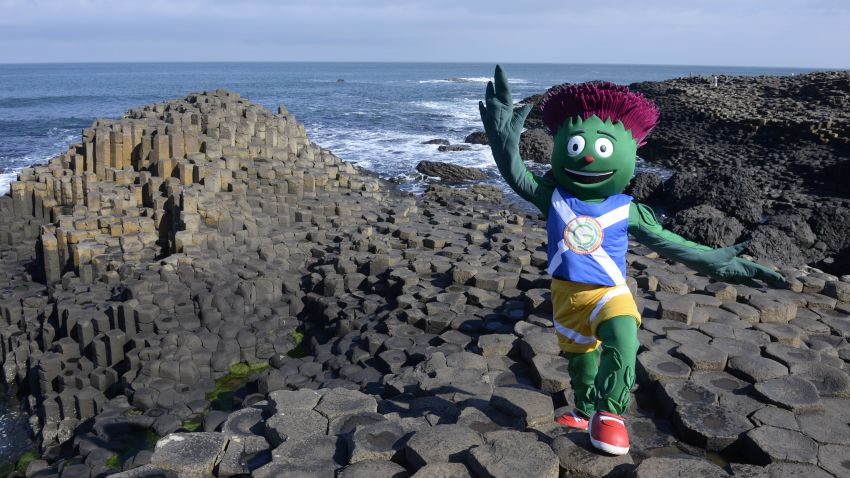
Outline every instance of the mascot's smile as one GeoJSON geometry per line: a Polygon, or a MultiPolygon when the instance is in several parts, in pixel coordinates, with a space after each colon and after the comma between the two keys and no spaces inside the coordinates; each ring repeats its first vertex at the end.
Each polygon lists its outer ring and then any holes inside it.
{"type": "Polygon", "coordinates": [[[601,182],[613,176],[616,171],[593,172],[585,171],[579,171],[566,168],[563,168],[569,178],[577,182],[584,184],[592,184],[601,182]]]}

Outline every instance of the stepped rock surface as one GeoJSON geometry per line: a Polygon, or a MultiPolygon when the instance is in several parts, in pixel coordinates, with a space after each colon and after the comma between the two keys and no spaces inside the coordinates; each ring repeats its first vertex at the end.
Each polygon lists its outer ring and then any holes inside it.
{"type": "Polygon", "coordinates": [[[848,476],[845,450],[850,446],[850,343],[850,280],[807,269],[790,273],[791,289],[781,290],[720,283],[663,260],[634,242],[629,246],[629,283],[643,315],[635,397],[627,416],[632,442],[631,454],[613,459],[594,451],[585,434],[567,431],[552,420],[570,406],[572,392],[552,325],[543,224],[538,217],[505,205],[498,189],[477,185],[463,191],[434,185],[420,198],[406,195],[309,141],[303,128],[282,106],[276,114],[220,89],[131,110],[120,120],[97,120],[68,151],[44,165],[23,170],[10,195],[0,198],[0,344],[3,378],[15,387],[30,420],[40,456],[18,473],[27,477],[164,476],[406,477],[611,476],[779,476],[801,472],[814,476],[848,476]]]}

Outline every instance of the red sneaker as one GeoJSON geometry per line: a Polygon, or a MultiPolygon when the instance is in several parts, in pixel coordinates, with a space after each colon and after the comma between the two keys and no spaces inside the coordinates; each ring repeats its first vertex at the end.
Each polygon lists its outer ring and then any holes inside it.
{"type": "Polygon", "coordinates": [[[597,412],[591,417],[589,429],[590,440],[594,447],[607,453],[614,455],[624,455],[628,453],[629,449],[629,441],[628,432],[623,417],[607,412],[597,412]]]}
{"type": "Polygon", "coordinates": [[[555,419],[557,423],[568,427],[585,431],[587,430],[589,424],[589,420],[581,415],[576,411],[576,410],[572,410],[572,411],[564,415],[560,416],[555,419]]]}

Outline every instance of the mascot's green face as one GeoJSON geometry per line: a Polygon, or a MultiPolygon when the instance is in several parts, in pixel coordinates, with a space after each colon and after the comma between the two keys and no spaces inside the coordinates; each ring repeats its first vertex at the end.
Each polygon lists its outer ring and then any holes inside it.
{"type": "Polygon", "coordinates": [[[612,124],[610,120],[603,121],[595,115],[583,120],[579,117],[570,118],[558,131],[555,137],[551,163],[553,175],[559,185],[581,200],[592,200],[603,199],[623,192],[633,176],[636,164],[637,143],[633,138],[630,131],[626,131],[622,122],[612,124]]]}

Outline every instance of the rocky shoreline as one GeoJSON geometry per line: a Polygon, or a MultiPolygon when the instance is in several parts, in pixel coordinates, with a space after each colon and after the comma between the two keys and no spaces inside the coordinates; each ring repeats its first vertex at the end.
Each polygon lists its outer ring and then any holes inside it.
{"type": "Polygon", "coordinates": [[[544,229],[537,216],[506,206],[498,189],[477,184],[463,191],[434,185],[420,199],[406,194],[310,142],[303,128],[282,106],[276,114],[221,89],[131,110],[120,120],[98,120],[66,153],[44,165],[23,170],[8,196],[0,198],[0,274],[5,285],[0,296],[0,334],[4,379],[16,386],[38,445],[38,456],[21,462],[13,477],[164,476],[411,477],[738,476],[847,476],[850,445],[850,279],[809,270],[789,272],[790,290],[719,284],[632,244],[629,251],[629,283],[644,317],[634,402],[628,414],[633,444],[631,454],[613,459],[594,452],[584,433],[569,432],[552,421],[559,408],[570,406],[571,388],[551,323],[544,229]]]}

